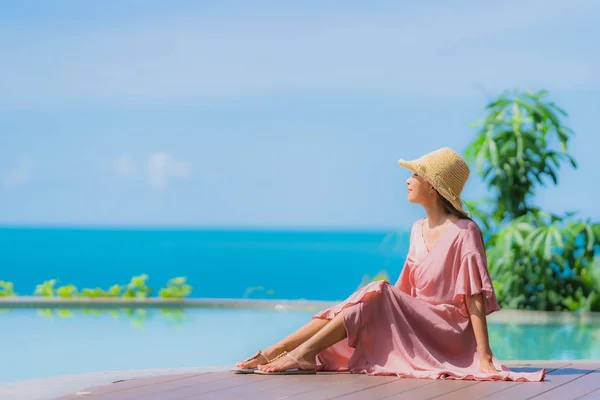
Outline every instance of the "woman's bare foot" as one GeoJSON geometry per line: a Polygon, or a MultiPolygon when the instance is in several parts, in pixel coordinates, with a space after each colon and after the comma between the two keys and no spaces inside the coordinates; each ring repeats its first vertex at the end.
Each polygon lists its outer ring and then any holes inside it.
{"type": "Polygon", "coordinates": [[[277,346],[273,346],[261,351],[259,354],[249,358],[250,359],[243,360],[236,363],[236,367],[241,368],[255,368],[259,365],[263,365],[268,363],[271,360],[275,358],[286,350],[277,346]]]}
{"type": "Polygon", "coordinates": [[[259,365],[258,370],[265,372],[276,372],[285,371],[289,369],[299,369],[309,371],[314,371],[316,368],[316,354],[309,354],[300,347],[289,353],[289,357],[284,356],[267,365],[259,365]]]}

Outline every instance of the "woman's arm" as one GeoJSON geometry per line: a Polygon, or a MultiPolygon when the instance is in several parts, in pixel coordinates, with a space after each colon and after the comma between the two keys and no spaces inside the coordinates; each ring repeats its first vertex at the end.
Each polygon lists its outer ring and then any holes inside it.
{"type": "Polygon", "coordinates": [[[494,366],[492,362],[492,352],[489,343],[488,333],[483,294],[480,293],[472,296],[467,295],[465,299],[467,309],[469,313],[475,336],[478,352],[480,359],[480,371],[484,373],[490,373],[499,371],[494,366]]]}

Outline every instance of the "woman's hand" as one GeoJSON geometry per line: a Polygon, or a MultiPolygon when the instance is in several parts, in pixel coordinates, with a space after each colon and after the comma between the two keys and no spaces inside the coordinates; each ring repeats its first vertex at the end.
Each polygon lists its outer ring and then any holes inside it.
{"type": "Polygon", "coordinates": [[[497,370],[493,364],[492,358],[491,354],[486,354],[484,355],[480,355],[480,364],[479,371],[482,373],[487,374],[491,374],[499,372],[499,370],[497,370]]]}

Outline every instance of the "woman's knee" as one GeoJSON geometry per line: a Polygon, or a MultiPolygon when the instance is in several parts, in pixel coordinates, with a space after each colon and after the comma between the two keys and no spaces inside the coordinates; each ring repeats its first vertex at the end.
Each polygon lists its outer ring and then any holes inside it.
{"type": "Polygon", "coordinates": [[[374,296],[380,296],[383,292],[389,288],[390,283],[386,281],[382,280],[378,280],[380,281],[376,281],[369,283],[366,287],[369,295],[374,293],[374,296]]]}
{"type": "Polygon", "coordinates": [[[366,294],[363,299],[364,302],[378,302],[382,300],[387,289],[386,289],[385,285],[379,284],[366,294]]]}

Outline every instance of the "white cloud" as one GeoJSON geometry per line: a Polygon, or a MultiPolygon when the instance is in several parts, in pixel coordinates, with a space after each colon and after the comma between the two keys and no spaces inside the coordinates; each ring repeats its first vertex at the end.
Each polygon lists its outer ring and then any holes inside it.
{"type": "Polygon", "coordinates": [[[156,152],[148,155],[145,164],[139,162],[135,162],[132,157],[125,155],[117,156],[112,162],[112,172],[117,174],[120,178],[138,180],[143,180],[151,187],[157,189],[163,189],[167,187],[171,181],[188,179],[192,177],[192,168],[191,164],[174,158],[173,156],[163,152],[156,152]]]}
{"type": "Polygon", "coordinates": [[[175,160],[167,154],[158,152],[160,153],[152,153],[148,158],[147,165],[147,181],[150,186],[157,189],[162,189],[168,186],[169,181],[175,179],[185,179],[191,177],[191,166],[187,163],[175,160]]]}
{"type": "Polygon", "coordinates": [[[31,160],[26,158],[22,158],[15,163],[7,172],[2,175],[4,187],[11,187],[21,185],[26,183],[33,178],[34,170],[34,164],[31,160]]]}
{"type": "Polygon", "coordinates": [[[156,153],[149,156],[148,161],[148,182],[152,187],[157,188],[163,188],[167,186],[168,180],[167,176],[168,162],[168,156],[163,153],[156,153]]]}
{"type": "Polygon", "coordinates": [[[118,175],[127,178],[135,178],[138,173],[133,161],[130,156],[125,155],[121,155],[114,160],[113,166],[118,175]]]}
{"type": "Polygon", "coordinates": [[[169,158],[167,157],[168,166],[168,170],[169,170],[172,177],[176,178],[183,179],[187,178],[191,176],[191,168],[190,164],[179,161],[169,161],[169,158]]]}

